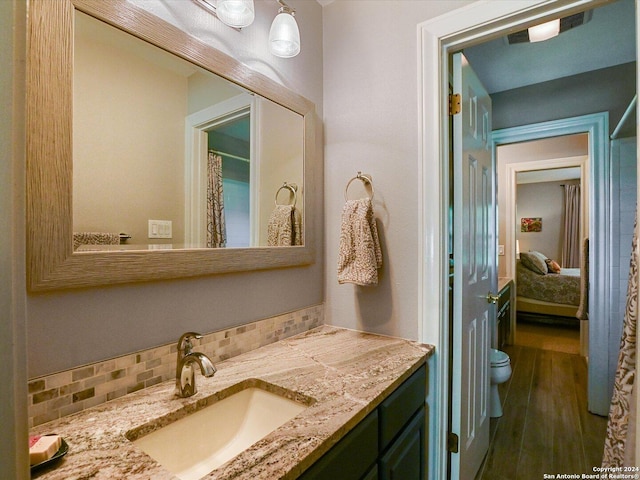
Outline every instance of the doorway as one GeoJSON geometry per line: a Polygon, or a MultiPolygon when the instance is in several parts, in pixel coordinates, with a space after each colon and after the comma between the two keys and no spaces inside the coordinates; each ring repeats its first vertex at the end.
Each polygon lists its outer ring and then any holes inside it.
{"type": "MultiPolygon", "coordinates": [[[[580,303],[580,270],[566,270],[561,277],[532,277],[519,261],[520,252],[538,251],[564,268],[581,268],[579,263],[570,265],[563,261],[564,210],[563,185],[574,183],[580,186],[580,213],[576,244],[581,248],[581,240],[589,236],[589,210],[590,206],[588,133],[579,133],[501,145],[496,148],[499,216],[498,239],[510,241],[498,263],[499,276],[514,279],[517,293],[518,276],[522,276],[526,283],[523,295],[516,293],[516,314],[511,318],[509,345],[518,343],[518,320],[540,320],[547,324],[573,327],[577,333],[573,350],[586,357],[588,353],[588,322],[580,322],[576,316],[580,303]],[[540,231],[523,231],[521,218],[538,218],[542,221],[540,231]],[[549,285],[564,284],[563,296],[555,289],[546,290],[549,285]],[[514,232],[507,239],[507,232],[514,232]]],[[[561,335],[568,339],[574,337],[563,331],[561,335]]]]}
{"type": "Polygon", "coordinates": [[[226,226],[226,247],[246,248],[251,246],[254,226],[251,215],[251,200],[254,194],[251,189],[250,127],[251,123],[250,112],[246,111],[239,115],[234,115],[232,119],[218,123],[206,130],[207,136],[208,151],[222,157],[221,167],[225,228],[226,226]]]}
{"type": "Polygon", "coordinates": [[[529,3],[526,7],[510,2],[490,2],[466,7],[463,15],[456,13],[442,16],[419,25],[419,61],[421,152],[421,217],[424,242],[422,253],[421,285],[430,285],[429,289],[421,288],[420,311],[423,320],[421,326],[421,338],[434,341],[441,347],[434,362],[435,366],[432,384],[436,391],[431,417],[433,427],[430,442],[434,478],[446,478],[448,461],[447,438],[447,420],[451,399],[447,388],[450,365],[448,313],[450,307],[448,297],[448,271],[446,234],[450,225],[447,216],[449,174],[447,167],[449,156],[447,127],[448,123],[448,108],[444,100],[448,92],[448,63],[446,59],[450,53],[481,42],[485,39],[499,37],[501,32],[513,31],[547,18],[598,6],[604,3],[599,1],[569,1],[548,3],[542,1],[529,3]],[[441,173],[433,176],[434,167],[441,173]],[[435,226],[432,218],[439,218],[435,226]],[[433,318],[439,318],[441,322],[433,322],[433,318]]]}
{"type": "MultiPolygon", "coordinates": [[[[494,131],[492,138],[495,153],[497,146],[569,135],[588,134],[589,169],[583,168],[582,178],[588,178],[588,201],[590,214],[587,231],[590,240],[589,263],[590,267],[589,280],[589,313],[592,320],[589,324],[589,346],[588,399],[589,411],[601,415],[607,415],[610,401],[609,389],[595,388],[608,383],[610,357],[618,352],[611,352],[608,344],[603,344],[602,339],[609,338],[609,311],[610,293],[609,250],[611,225],[610,221],[609,162],[608,112],[577,117],[494,131]]],[[[515,229],[513,225],[505,230],[505,251],[513,261],[507,262],[506,274],[513,277],[515,273],[515,229]]],[[[512,167],[510,175],[505,169],[508,191],[515,191],[515,171],[512,167]]],[[[506,205],[506,224],[516,217],[511,205],[506,205]]]]}
{"type": "Polygon", "coordinates": [[[254,240],[256,230],[255,225],[257,216],[256,195],[259,161],[258,155],[253,145],[256,141],[255,126],[255,104],[253,96],[243,93],[213,105],[186,117],[185,142],[185,244],[200,247],[207,245],[207,184],[210,177],[208,171],[209,152],[222,158],[222,177],[226,177],[227,182],[225,195],[229,208],[231,223],[231,242],[228,246],[238,247],[257,244],[254,240]]]}
{"type": "MultiPolygon", "coordinates": [[[[516,233],[515,272],[515,322],[510,330],[510,344],[586,356],[588,352],[588,321],[581,322],[577,315],[580,308],[583,267],[579,262],[585,255],[571,255],[565,242],[569,241],[569,247],[582,247],[580,239],[585,238],[588,224],[588,184],[583,182],[582,165],[588,161],[587,135],[579,134],[574,136],[520,143],[516,145],[497,147],[497,162],[499,166],[511,160],[516,177],[516,192],[506,191],[505,202],[515,206],[515,218],[509,218],[509,223],[516,233]],[[579,137],[579,151],[564,154],[582,153],[582,155],[546,160],[540,151],[548,144],[557,139],[561,143],[566,139],[570,143],[575,136],[579,137]],[[580,196],[580,209],[576,211],[577,229],[566,228],[566,188],[580,196]],[[535,251],[547,257],[549,266],[546,275],[538,276],[521,257],[535,251]],[[538,218],[540,228],[530,228],[525,220],[538,218]],[[534,159],[529,162],[517,160],[528,157],[534,159]],[[573,236],[564,235],[566,231],[573,232],[573,236]],[[554,166],[561,160],[564,166],[554,166]],[[581,328],[586,331],[581,336],[581,328]]],[[[513,256],[499,256],[499,270],[506,270],[505,263],[514,262],[513,256]]]]}

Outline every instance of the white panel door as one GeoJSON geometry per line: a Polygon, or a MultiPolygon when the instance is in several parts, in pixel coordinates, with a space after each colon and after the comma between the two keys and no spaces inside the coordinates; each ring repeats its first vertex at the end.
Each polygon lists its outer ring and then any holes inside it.
{"type": "Polygon", "coordinates": [[[459,438],[458,452],[451,455],[452,479],[473,480],[489,447],[489,365],[490,327],[496,308],[487,301],[487,294],[496,287],[495,186],[490,142],[491,122],[491,102],[488,94],[462,54],[453,55],[454,93],[461,94],[461,112],[453,116],[454,161],[453,178],[454,200],[454,273],[452,392],[452,430],[459,438]]]}

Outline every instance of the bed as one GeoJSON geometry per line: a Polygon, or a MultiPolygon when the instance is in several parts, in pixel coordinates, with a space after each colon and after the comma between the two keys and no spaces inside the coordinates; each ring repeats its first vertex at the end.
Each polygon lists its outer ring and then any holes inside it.
{"type": "MultiPolygon", "coordinates": [[[[559,273],[546,272],[541,274],[541,268],[531,268],[530,264],[521,255],[521,260],[516,261],[516,308],[518,312],[548,316],[573,317],[577,323],[576,316],[581,298],[581,280],[579,268],[559,269],[559,273]]],[[[545,258],[543,254],[538,254],[545,258]]]]}

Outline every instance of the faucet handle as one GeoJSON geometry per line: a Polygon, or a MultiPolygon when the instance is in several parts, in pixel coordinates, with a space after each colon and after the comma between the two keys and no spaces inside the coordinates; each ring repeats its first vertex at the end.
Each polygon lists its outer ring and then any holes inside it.
{"type": "Polygon", "coordinates": [[[180,338],[178,342],[178,352],[184,352],[185,356],[191,353],[193,346],[191,342],[191,338],[200,339],[202,338],[202,334],[194,332],[185,332],[180,338]]]}

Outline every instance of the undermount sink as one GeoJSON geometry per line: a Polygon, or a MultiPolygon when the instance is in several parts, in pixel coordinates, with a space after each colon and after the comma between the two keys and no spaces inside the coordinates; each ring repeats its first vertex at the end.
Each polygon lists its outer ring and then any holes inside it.
{"type": "Polygon", "coordinates": [[[209,473],[237,455],[300,413],[312,403],[313,399],[303,399],[304,403],[292,400],[272,391],[272,385],[254,381],[240,386],[241,390],[181,418],[139,438],[131,432],[126,436],[139,448],[175,475],[182,480],[196,480],[209,473]]]}

